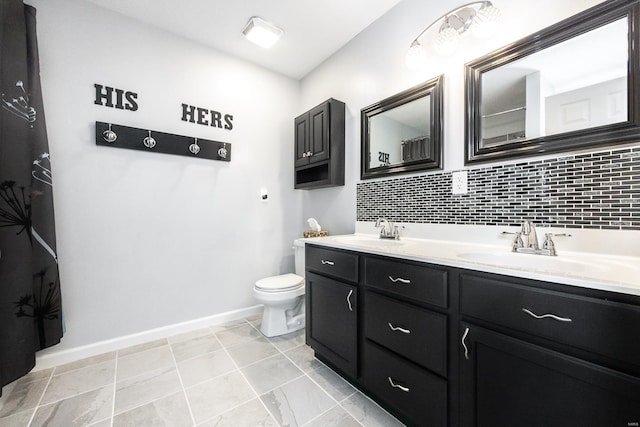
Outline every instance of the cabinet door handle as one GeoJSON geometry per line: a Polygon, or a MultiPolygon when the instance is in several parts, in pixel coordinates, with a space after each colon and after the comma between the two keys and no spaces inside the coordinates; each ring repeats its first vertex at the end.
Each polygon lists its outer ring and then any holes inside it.
{"type": "Polygon", "coordinates": [[[389,280],[395,283],[399,282],[405,284],[409,284],[412,282],[408,279],[399,278],[393,278],[392,276],[388,276],[389,280]]]}
{"type": "Polygon", "coordinates": [[[352,297],[353,291],[353,290],[350,290],[346,298],[347,303],[350,311],[353,311],[353,309],[350,299],[351,295],[352,297]]]}
{"type": "Polygon", "coordinates": [[[308,153],[307,151],[307,156],[310,157],[314,154],[310,151],[308,153]]]}
{"type": "Polygon", "coordinates": [[[562,322],[572,322],[572,319],[570,318],[559,317],[559,316],[552,314],[537,315],[531,311],[525,308],[522,308],[522,311],[533,317],[537,319],[550,318],[562,322]]]}
{"type": "Polygon", "coordinates": [[[321,260],[321,262],[323,265],[327,265],[334,266],[335,263],[333,261],[327,260],[321,260]]]}
{"type": "Polygon", "coordinates": [[[405,334],[410,334],[411,332],[410,330],[399,327],[394,326],[389,322],[388,321],[388,325],[392,331],[397,331],[401,332],[405,334]]]}
{"type": "Polygon", "coordinates": [[[395,384],[391,377],[388,377],[388,380],[391,385],[393,388],[397,388],[403,391],[404,392],[409,392],[410,390],[409,388],[398,384],[395,384]]]}
{"type": "Polygon", "coordinates": [[[465,342],[466,339],[469,332],[469,328],[467,327],[464,332],[462,338],[461,342],[464,349],[464,356],[466,360],[469,360],[468,348],[465,342]]]}

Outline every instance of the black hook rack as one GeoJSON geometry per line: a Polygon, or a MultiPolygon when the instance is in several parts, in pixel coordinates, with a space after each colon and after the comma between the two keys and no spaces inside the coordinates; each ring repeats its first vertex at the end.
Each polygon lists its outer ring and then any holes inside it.
{"type": "Polygon", "coordinates": [[[223,142],[171,134],[147,129],[137,128],[103,122],[96,121],[96,145],[130,149],[143,151],[177,155],[230,162],[231,158],[231,144],[223,142]]]}

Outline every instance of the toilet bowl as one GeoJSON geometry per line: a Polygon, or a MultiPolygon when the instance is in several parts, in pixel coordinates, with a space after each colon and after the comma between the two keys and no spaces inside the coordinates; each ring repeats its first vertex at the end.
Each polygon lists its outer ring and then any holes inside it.
{"type": "Polygon", "coordinates": [[[260,331],[267,337],[283,335],[301,329],[305,326],[305,309],[304,296],[305,292],[304,275],[304,242],[301,238],[294,241],[296,274],[290,273],[261,279],[256,282],[253,289],[255,299],[264,305],[264,310],[260,331]]]}

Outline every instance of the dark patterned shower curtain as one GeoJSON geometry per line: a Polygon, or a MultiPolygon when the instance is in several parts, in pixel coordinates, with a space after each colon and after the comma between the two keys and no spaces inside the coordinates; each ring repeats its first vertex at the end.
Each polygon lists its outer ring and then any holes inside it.
{"type": "Polygon", "coordinates": [[[52,178],[40,83],[38,53],[36,35],[36,9],[23,4],[23,0],[0,0],[0,260],[0,388],[32,370],[35,362],[35,352],[59,342],[62,334],[60,287],[55,240],[52,191],[52,178]]]}

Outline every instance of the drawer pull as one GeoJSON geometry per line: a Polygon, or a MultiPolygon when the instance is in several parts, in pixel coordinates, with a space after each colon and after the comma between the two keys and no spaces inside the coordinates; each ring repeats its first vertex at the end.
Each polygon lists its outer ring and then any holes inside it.
{"type": "Polygon", "coordinates": [[[397,388],[403,391],[404,392],[408,392],[411,390],[407,387],[403,386],[394,383],[391,377],[388,377],[389,382],[393,388],[397,388]]]}
{"type": "Polygon", "coordinates": [[[565,322],[572,322],[572,320],[573,319],[560,317],[552,314],[537,315],[531,311],[525,308],[522,308],[522,311],[533,317],[537,319],[550,318],[551,318],[558,321],[565,322]]]}
{"type": "Polygon", "coordinates": [[[321,260],[321,263],[324,265],[328,265],[333,266],[335,263],[333,261],[327,260],[321,260]]]}
{"type": "Polygon", "coordinates": [[[389,321],[388,324],[388,325],[392,331],[397,331],[401,332],[405,334],[410,334],[411,332],[410,330],[399,327],[397,327],[393,326],[389,321]]]}
{"type": "Polygon", "coordinates": [[[351,295],[353,294],[353,290],[350,290],[346,298],[348,305],[350,311],[353,311],[352,305],[350,299],[351,295]]]}
{"type": "Polygon", "coordinates": [[[465,342],[467,336],[469,332],[469,328],[467,327],[464,332],[462,338],[461,342],[464,349],[464,356],[466,360],[469,360],[468,349],[468,348],[465,342]]]}
{"type": "Polygon", "coordinates": [[[388,276],[389,280],[395,283],[399,282],[405,284],[409,284],[412,282],[408,279],[399,278],[393,278],[392,276],[388,276]]]}

